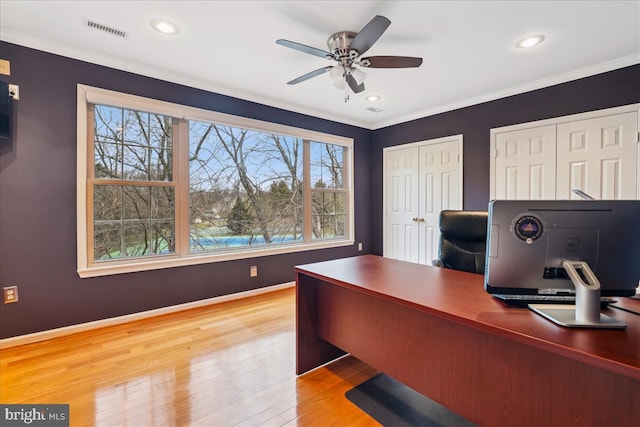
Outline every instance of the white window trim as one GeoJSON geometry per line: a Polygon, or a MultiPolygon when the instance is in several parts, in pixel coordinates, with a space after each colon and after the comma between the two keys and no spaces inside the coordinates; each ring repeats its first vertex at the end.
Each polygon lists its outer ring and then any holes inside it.
{"type": "Polygon", "coordinates": [[[184,266],[297,252],[354,245],[355,220],[354,215],[353,166],[354,160],[353,139],[299,128],[230,115],[112,91],[79,84],[77,88],[77,262],[77,273],[83,278],[184,266]],[[349,155],[344,167],[349,169],[345,181],[345,188],[348,192],[348,211],[349,221],[345,238],[263,247],[244,248],[232,251],[167,255],[93,263],[88,258],[88,246],[91,242],[87,233],[88,217],[87,206],[88,140],[87,103],[94,103],[138,110],[166,115],[182,119],[204,120],[222,124],[261,131],[270,132],[345,146],[349,148],[349,155]]]}

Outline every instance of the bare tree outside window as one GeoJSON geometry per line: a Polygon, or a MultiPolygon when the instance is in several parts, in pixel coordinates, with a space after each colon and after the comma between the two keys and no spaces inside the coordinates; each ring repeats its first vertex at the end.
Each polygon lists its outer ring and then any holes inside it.
{"type": "Polygon", "coordinates": [[[346,218],[347,194],[344,185],[344,147],[331,144],[311,142],[311,178],[313,183],[312,192],[312,207],[313,239],[320,239],[344,237],[346,232],[346,218]]]}
{"type": "Polygon", "coordinates": [[[298,138],[196,121],[191,121],[189,126],[190,142],[190,175],[191,251],[213,250],[237,246],[264,245],[294,242],[302,238],[302,141],[298,138]]]}
{"type": "Polygon", "coordinates": [[[175,252],[175,188],[163,184],[172,181],[173,162],[172,131],[172,118],[164,116],[100,105],[94,107],[94,162],[93,201],[94,260],[101,260],[170,253],[175,252]]]}

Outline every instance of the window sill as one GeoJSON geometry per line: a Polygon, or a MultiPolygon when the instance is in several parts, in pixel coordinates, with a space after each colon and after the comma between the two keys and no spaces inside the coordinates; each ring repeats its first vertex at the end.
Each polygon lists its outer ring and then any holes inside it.
{"type": "Polygon", "coordinates": [[[179,257],[174,255],[131,260],[129,262],[118,261],[99,263],[83,268],[79,267],[77,271],[81,278],[97,277],[134,272],[138,272],[177,267],[251,258],[274,255],[348,246],[354,245],[354,240],[327,240],[319,242],[309,243],[301,245],[285,245],[274,247],[270,247],[246,249],[221,253],[191,254],[184,257],[179,257]]]}

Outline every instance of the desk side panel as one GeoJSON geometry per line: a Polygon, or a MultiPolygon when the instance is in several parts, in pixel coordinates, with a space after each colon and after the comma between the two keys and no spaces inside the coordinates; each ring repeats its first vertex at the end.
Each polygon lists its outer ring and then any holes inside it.
{"type": "Polygon", "coordinates": [[[318,289],[321,284],[318,279],[298,273],[296,275],[296,374],[300,375],[346,354],[343,350],[327,342],[318,335],[318,289]]]}
{"type": "Polygon", "coordinates": [[[345,350],[375,368],[384,372],[479,425],[511,425],[526,426],[561,425],[601,426],[605,425],[632,426],[640,417],[640,381],[625,376],[473,328],[349,289],[324,283],[318,285],[318,324],[320,337],[345,350]]]}

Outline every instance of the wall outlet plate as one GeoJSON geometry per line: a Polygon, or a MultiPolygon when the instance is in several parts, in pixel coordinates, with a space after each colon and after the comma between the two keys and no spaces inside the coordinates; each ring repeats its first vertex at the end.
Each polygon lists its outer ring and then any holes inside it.
{"type": "Polygon", "coordinates": [[[11,286],[7,287],[3,287],[3,302],[6,304],[18,302],[18,290],[17,286],[11,286]]]}
{"type": "Polygon", "coordinates": [[[14,84],[9,84],[9,94],[13,100],[17,100],[16,101],[20,99],[19,94],[19,86],[14,84]]]}

